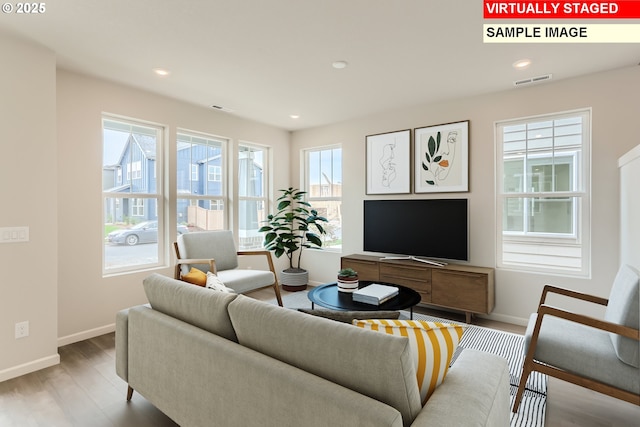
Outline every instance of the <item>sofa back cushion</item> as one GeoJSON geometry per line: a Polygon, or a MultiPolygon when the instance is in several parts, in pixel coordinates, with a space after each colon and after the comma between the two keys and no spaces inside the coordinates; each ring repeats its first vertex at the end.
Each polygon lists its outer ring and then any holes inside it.
{"type": "MultiPolygon", "coordinates": [[[[636,329],[640,329],[640,312],[639,277],[637,272],[627,265],[622,265],[619,270],[614,281],[605,315],[605,320],[614,323],[630,327],[636,329]]],[[[640,357],[639,353],[640,343],[636,340],[611,333],[610,336],[618,358],[625,363],[637,368],[640,367],[640,357]]]]}
{"type": "Polygon", "coordinates": [[[400,412],[405,426],[409,426],[421,409],[420,395],[413,361],[407,338],[388,335],[361,329],[353,326],[275,306],[240,295],[229,306],[229,314],[240,344],[387,404],[400,412]]]}
{"type": "Polygon", "coordinates": [[[233,341],[237,342],[237,338],[228,313],[228,305],[236,298],[236,294],[224,293],[193,285],[155,273],[144,279],[143,283],[144,289],[150,304],[153,309],[233,341]]]}

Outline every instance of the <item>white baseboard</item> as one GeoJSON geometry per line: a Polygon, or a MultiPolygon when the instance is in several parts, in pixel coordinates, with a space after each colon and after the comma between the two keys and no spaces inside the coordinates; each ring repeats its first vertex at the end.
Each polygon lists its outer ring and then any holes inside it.
{"type": "Polygon", "coordinates": [[[60,357],[58,353],[47,357],[36,360],[0,371],[0,382],[1,382],[24,375],[52,366],[56,365],[60,363],[60,357]]]}
{"type": "Polygon", "coordinates": [[[526,327],[528,324],[528,318],[522,318],[513,316],[498,314],[490,314],[488,315],[478,315],[480,317],[500,322],[512,324],[526,327]]]}
{"type": "Polygon", "coordinates": [[[59,347],[82,341],[89,339],[115,331],[115,323],[111,324],[85,331],[63,337],[58,337],[58,347],[59,347]]]}

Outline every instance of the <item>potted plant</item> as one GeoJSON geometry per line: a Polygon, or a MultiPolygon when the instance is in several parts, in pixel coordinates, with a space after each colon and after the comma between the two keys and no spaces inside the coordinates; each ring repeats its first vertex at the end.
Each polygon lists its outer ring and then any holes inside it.
{"type": "Polygon", "coordinates": [[[359,284],[358,275],[356,271],[351,268],[345,268],[340,270],[339,269],[337,280],[338,291],[343,292],[351,293],[358,289],[359,284]]]}
{"type": "Polygon", "coordinates": [[[322,223],[328,222],[326,218],[319,216],[317,211],[304,199],[305,192],[291,187],[285,190],[279,190],[283,193],[277,200],[277,213],[268,215],[265,221],[267,224],[258,230],[265,233],[264,246],[267,250],[273,251],[276,258],[286,255],[289,260],[289,267],[281,272],[281,282],[285,291],[297,291],[306,289],[308,281],[308,271],[300,267],[300,262],[303,249],[308,248],[321,249],[322,243],[320,236],[326,233],[322,223]]]}

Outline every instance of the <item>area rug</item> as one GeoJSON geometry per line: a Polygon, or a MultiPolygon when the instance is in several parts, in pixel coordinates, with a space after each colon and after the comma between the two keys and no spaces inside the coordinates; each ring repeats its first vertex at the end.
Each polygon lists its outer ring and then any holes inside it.
{"type": "MultiPolygon", "coordinates": [[[[467,325],[468,327],[452,360],[452,366],[460,352],[467,348],[488,352],[503,357],[508,361],[511,387],[510,392],[511,406],[516,394],[524,359],[523,351],[524,336],[473,325],[467,325]]],[[[510,427],[543,427],[545,422],[545,415],[547,392],[547,376],[534,371],[529,377],[518,413],[511,413],[510,427]]],[[[307,297],[307,291],[292,293],[286,293],[283,297],[283,305],[287,308],[295,309],[302,308],[311,308],[311,303],[307,297]]],[[[425,315],[414,312],[413,319],[418,320],[449,322],[453,321],[425,315]]],[[[401,318],[409,319],[409,311],[401,311],[401,318]]],[[[270,303],[277,304],[275,299],[270,303]]]]}

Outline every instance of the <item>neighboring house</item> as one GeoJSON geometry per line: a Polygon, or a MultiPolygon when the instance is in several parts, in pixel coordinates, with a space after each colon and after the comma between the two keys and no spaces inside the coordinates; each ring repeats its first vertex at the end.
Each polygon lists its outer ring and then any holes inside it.
{"type": "MultiPolygon", "coordinates": [[[[122,193],[122,198],[110,198],[105,208],[106,214],[105,218],[114,222],[139,222],[145,220],[157,220],[157,211],[156,200],[128,197],[132,193],[156,193],[156,141],[154,137],[140,134],[131,134],[116,164],[103,167],[103,179],[113,179],[113,185],[109,188],[104,189],[105,192],[122,193]]],[[[102,185],[106,187],[106,182],[102,185]]]]}
{"type": "MultiPolygon", "coordinates": [[[[157,219],[156,199],[144,199],[128,196],[137,193],[156,193],[156,141],[154,137],[140,134],[130,134],[117,163],[103,167],[103,187],[105,192],[122,193],[122,198],[109,198],[105,218],[114,222],[137,222],[157,219]]],[[[195,144],[179,144],[176,161],[177,185],[177,220],[182,223],[192,223],[189,219],[189,206],[195,206],[207,211],[224,211],[225,207],[220,199],[224,197],[223,164],[222,151],[220,147],[195,144]],[[195,199],[191,196],[203,196],[195,199]]],[[[261,195],[262,181],[261,167],[250,159],[241,159],[239,166],[240,175],[249,179],[240,181],[240,196],[246,197],[261,195]]],[[[239,209],[248,211],[246,215],[240,215],[241,220],[240,229],[256,229],[260,226],[256,206],[243,206],[239,209]]],[[[261,202],[247,200],[246,204],[256,204],[261,202]]]]}

